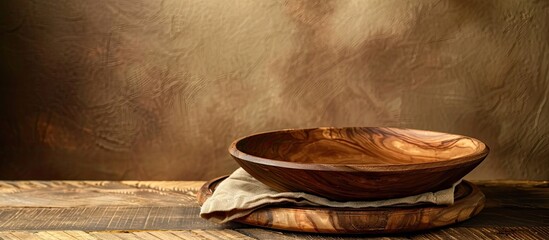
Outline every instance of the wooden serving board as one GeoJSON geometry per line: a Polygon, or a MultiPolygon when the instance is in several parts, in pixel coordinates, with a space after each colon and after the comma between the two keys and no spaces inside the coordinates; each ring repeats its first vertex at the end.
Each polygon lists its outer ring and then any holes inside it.
{"type": "MultiPolygon", "coordinates": [[[[304,207],[285,205],[261,208],[244,217],[233,221],[245,224],[274,229],[303,232],[320,233],[359,234],[391,233],[410,232],[436,228],[464,221],[478,214],[484,208],[485,197],[478,187],[468,181],[464,181],[456,187],[454,204],[450,206],[439,206],[431,204],[403,207],[390,207],[359,209],[322,207],[304,207]]],[[[224,176],[212,180],[204,184],[197,195],[198,202],[201,206],[214,192],[218,184],[228,176],[224,176]]]]}

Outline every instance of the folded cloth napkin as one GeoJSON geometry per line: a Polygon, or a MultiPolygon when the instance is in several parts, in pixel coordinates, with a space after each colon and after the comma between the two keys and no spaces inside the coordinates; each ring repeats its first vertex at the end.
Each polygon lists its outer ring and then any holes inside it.
{"type": "Polygon", "coordinates": [[[370,201],[354,201],[342,202],[334,201],[314,195],[301,192],[278,192],[255,179],[243,169],[239,168],[226,179],[219,184],[213,194],[202,205],[200,213],[200,217],[219,223],[224,223],[245,216],[262,207],[283,204],[291,204],[299,206],[321,206],[341,208],[353,208],[382,207],[398,205],[411,205],[419,203],[433,203],[439,205],[451,205],[454,201],[454,189],[460,181],[456,183],[450,188],[434,192],[429,192],[417,195],[400,198],[370,201]]]}

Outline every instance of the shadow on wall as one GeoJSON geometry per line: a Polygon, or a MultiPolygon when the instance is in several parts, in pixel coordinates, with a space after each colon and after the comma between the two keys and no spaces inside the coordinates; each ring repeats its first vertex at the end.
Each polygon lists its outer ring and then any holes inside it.
{"type": "Polygon", "coordinates": [[[542,1],[423,1],[404,5],[397,1],[240,1],[229,3],[218,1],[131,1],[99,2],[91,1],[8,1],[0,3],[0,55],[2,80],[0,86],[0,179],[207,179],[229,173],[237,167],[226,150],[232,139],[256,132],[276,129],[327,126],[392,126],[434,130],[474,136],[486,142],[492,149],[491,156],[467,178],[474,179],[549,179],[548,162],[549,154],[548,100],[549,84],[549,3],[542,1]]]}

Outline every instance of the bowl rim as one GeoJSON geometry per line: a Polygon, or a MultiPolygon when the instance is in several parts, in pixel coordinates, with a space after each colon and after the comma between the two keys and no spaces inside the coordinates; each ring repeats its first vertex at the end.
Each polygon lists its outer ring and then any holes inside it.
{"type": "Polygon", "coordinates": [[[241,137],[233,141],[228,148],[229,153],[235,158],[258,164],[284,168],[307,170],[332,171],[359,172],[386,172],[403,171],[420,170],[442,168],[450,168],[457,165],[463,165],[470,164],[481,161],[489,154],[490,150],[489,146],[478,139],[464,135],[442,132],[408,128],[386,127],[367,126],[369,127],[328,127],[306,128],[292,128],[259,132],[241,137]],[[307,163],[291,162],[266,158],[253,155],[240,151],[237,147],[238,142],[250,137],[265,134],[280,132],[302,131],[320,129],[348,129],[350,128],[380,128],[394,130],[409,130],[427,132],[442,134],[449,134],[469,138],[485,146],[480,152],[452,159],[433,162],[402,164],[347,164],[313,163],[307,163]]]}

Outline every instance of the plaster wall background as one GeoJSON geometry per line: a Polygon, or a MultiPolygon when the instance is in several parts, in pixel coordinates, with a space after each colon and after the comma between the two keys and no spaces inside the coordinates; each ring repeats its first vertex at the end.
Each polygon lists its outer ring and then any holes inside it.
{"type": "Polygon", "coordinates": [[[493,149],[487,160],[469,175],[468,179],[549,179],[549,102],[549,1],[458,0],[414,1],[382,0],[360,1],[216,1],[212,0],[30,1],[13,1],[0,2],[0,179],[207,179],[229,173],[237,167],[226,151],[232,139],[259,131],[324,126],[391,126],[424,129],[470,135],[484,141],[493,149]]]}

